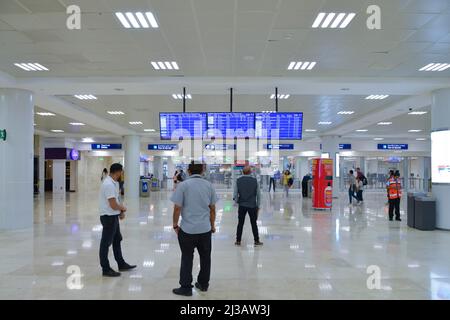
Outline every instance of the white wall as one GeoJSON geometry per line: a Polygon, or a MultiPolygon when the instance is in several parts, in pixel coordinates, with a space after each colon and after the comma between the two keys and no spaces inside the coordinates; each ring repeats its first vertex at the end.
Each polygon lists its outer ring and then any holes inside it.
{"type": "Polygon", "coordinates": [[[53,193],[65,193],[66,191],[66,160],[53,160],[52,168],[53,184],[53,193]]]}

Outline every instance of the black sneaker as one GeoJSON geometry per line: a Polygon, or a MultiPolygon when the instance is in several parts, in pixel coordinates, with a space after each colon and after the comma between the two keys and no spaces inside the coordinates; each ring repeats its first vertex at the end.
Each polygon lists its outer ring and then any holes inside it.
{"type": "Polygon", "coordinates": [[[397,218],[394,220],[398,221],[402,221],[401,218],[397,218]]]}
{"type": "Polygon", "coordinates": [[[137,265],[130,265],[126,263],[123,265],[119,266],[119,271],[129,271],[137,267],[135,266],[137,265]]]}
{"type": "Polygon", "coordinates": [[[259,241],[255,241],[254,244],[256,246],[262,246],[263,244],[263,243],[259,241]]]}
{"type": "Polygon", "coordinates": [[[241,244],[241,242],[240,241],[236,241],[235,244],[236,246],[240,246],[241,244]]]}
{"type": "Polygon", "coordinates": [[[393,218],[389,218],[389,221],[393,221],[393,218]]]}
{"type": "Polygon", "coordinates": [[[192,289],[188,289],[180,287],[181,288],[176,288],[172,290],[173,293],[177,295],[188,296],[192,296],[192,289]]]}
{"type": "Polygon", "coordinates": [[[196,288],[203,292],[206,292],[208,289],[208,287],[204,287],[201,285],[199,284],[201,283],[196,282],[195,285],[196,288]]]}
{"type": "Polygon", "coordinates": [[[121,273],[117,272],[112,269],[106,271],[102,271],[104,272],[102,273],[104,277],[117,277],[121,276],[121,273]]]}

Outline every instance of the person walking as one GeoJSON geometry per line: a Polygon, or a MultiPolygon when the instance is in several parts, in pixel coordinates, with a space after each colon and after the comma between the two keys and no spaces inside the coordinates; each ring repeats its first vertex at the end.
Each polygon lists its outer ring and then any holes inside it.
{"type": "Polygon", "coordinates": [[[102,172],[101,179],[102,183],[107,176],[108,176],[108,172],[107,168],[104,168],[102,172]]]}
{"type": "Polygon", "coordinates": [[[356,179],[354,175],[354,171],[352,170],[350,170],[348,174],[348,182],[349,190],[348,188],[349,199],[349,203],[351,206],[352,202],[352,201],[354,197],[357,201],[358,199],[356,195],[355,196],[356,188],[356,179]]]}
{"type": "Polygon", "coordinates": [[[356,195],[358,203],[359,204],[363,203],[363,195],[364,187],[363,178],[361,177],[357,177],[356,180],[356,195]]]}
{"type": "Polygon", "coordinates": [[[293,179],[291,174],[289,170],[285,170],[282,179],[282,183],[284,187],[286,197],[290,196],[289,195],[289,190],[291,187],[293,183],[293,179]]]}
{"type": "Polygon", "coordinates": [[[271,187],[273,186],[273,190],[275,194],[276,181],[276,177],[275,179],[276,173],[276,171],[273,171],[271,177],[270,175],[269,184],[269,191],[268,189],[269,193],[271,191],[271,187]]]}
{"type": "Polygon", "coordinates": [[[389,200],[389,220],[393,222],[394,212],[395,211],[395,221],[401,221],[400,214],[400,205],[402,193],[400,175],[399,171],[396,171],[389,179],[387,183],[387,187],[389,200]]]}
{"type": "Polygon", "coordinates": [[[259,234],[257,225],[257,221],[261,199],[261,194],[259,184],[256,178],[251,175],[252,171],[250,165],[243,168],[243,175],[237,179],[234,189],[234,194],[233,199],[238,205],[238,222],[235,245],[240,246],[245,219],[247,213],[249,214],[254,240],[254,245],[257,246],[263,245],[259,238],[259,234]]]}
{"type": "Polygon", "coordinates": [[[308,182],[312,179],[310,174],[308,174],[304,176],[302,180],[302,195],[304,198],[308,197],[308,182]]]}
{"type": "Polygon", "coordinates": [[[179,244],[181,250],[180,287],[172,290],[175,295],[192,296],[192,281],[193,255],[196,247],[200,257],[200,271],[198,275],[195,287],[201,291],[206,292],[209,287],[211,263],[211,241],[212,235],[215,231],[215,219],[216,213],[215,204],[217,200],[216,193],[211,183],[202,177],[204,167],[202,163],[196,163],[192,162],[188,167],[188,171],[189,177],[178,185],[176,189],[172,195],[171,200],[174,204],[173,215],[173,228],[177,235],[179,244]],[[179,226],[180,214],[182,219],[179,226]]]}
{"type": "Polygon", "coordinates": [[[135,268],[137,266],[126,263],[122,255],[121,245],[122,237],[120,230],[120,226],[119,219],[122,220],[125,218],[126,207],[121,204],[119,198],[120,193],[118,181],[122,175],[123,169],[122,165],[118,163],[113,163],[110,168],[110,174],[104,180],[100,189],[99,202],[100,220],[103,227],[99,250],[100,264],[102,268],[103,276],[110,277],[117,277],[121,275],[120,273],[113,270],[110,266],[108,257],[109,248],[112,244],[113,248],[114,257],[118,265],[119,271],[127,271],[135,268]]]}

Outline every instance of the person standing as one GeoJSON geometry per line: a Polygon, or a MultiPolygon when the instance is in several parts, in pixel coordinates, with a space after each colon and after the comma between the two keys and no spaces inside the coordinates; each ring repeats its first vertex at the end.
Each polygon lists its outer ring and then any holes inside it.
{"type": "Polygon", "coordinates": [[[358,199],[356,195],[355,196],[356,188],[356,181],[353,170],[350,170],[348,174],[348,185],[349,187],[348,191],[349,195],[349,203],[351,206],[353,198],[355,198],[357,201],[358,199]]]}
{"type": "Polygon", "coordinates": [[[215,231],[215,219],[216,213],[215,204],[217,200],[216,193],[210,182],[203,178],[202,174],[204,167],[202,163],[197,164],[193,162],[188,166],[188,171],[189,177],[178,185],[176,189],[172,195],[171,200],[174,204],[173,217],[173,228],[177,235],[179,244],[181,250],[180,287],[172,290],[175,295],[192,296],[192,281],[193,255],[196,247],[200,257],[200,269],[195,286],[199,290],[204,292],[208,290],[210,278],[211,260],[211,241],[212,235],[215,231]],[[182,218],[180,225],[179,224],[180,214],[182,218]]]}
{"type": "Polygon", "coordinates": [[[286,197],[290,196],[289,195],[289,190],[291,187],[293,183],[292,175],[291,175],[289,170],[285,170],[283,176],[282,184],[283,184],[285,192],[286,197]]]}
{"type": "Polygon", "coordinates": [[[400,175],[399,171],[396,171],[389,179],[387,183],[387,187],[389,200],[389,220],[391,221],[393,220],[394,212],[395,211],[395,221],[401,221],[400,214],[400,205],[402,193],[400,175]]]}
{"type": "Polygon", "coordinates": [[[302,195],[304,198],[308,197],[308,183],[311,179],[311,175],[309,174],[308,174],[304,176],[302,180],[302,195]]]}
{"type": "Polygon", "coordinates": [[[356,180],[356,195],[358,203],[359,204],[363,202],[363,195],[364,187],[363,178],[359,177],[357,177],[356,180]]]}
{"type": "Polygon", "coordinates": [[[251,175],[252,171],[250,165],[243,168],[243,175],[237,179],[234,189],[234,194],[233,199],[238,205],[238,222],[235,245],[240,246],[245,219],[247,213],[249,214],[254,240],[254,245],[257,246],[263,245],[259,238],[259,234],[257,225],[257,221],[261,199],[261,194],[259,184],[256,178],[251,175]]]}
{"type": "Polygon", "coordinates": [[[107,176],[108,176],[108,172],[107,168],[104,168],[102,172],[101,179],[102,183],[107,176]]]}
{"type": "Polygon", "coordinates": [[[273,187],[274,194],[275,192],[276,180],[275,175],[276,175],[276,171],[273,171],[271,177],[270,175],[269,184],[269,191],[268,189],[269,193],[271,190],[272,185],[273,187]]]}
{"type": "Polygon", "coordinates": [[[109,247],[112,245],[113,249],[114,257],[118,265],[119,271],[127,271],[135,268],[137,266],[126,263],[122,255],[121,245],[122,237],[120,230],[120,226],[119,219],[122,220],[125,218],[126,207],[121,204],[119,198],[119,193],[120,194],[118,181],[122,175],[123,169],[122,165],[118,163],[113,163],[110,168],[110,174],[104,180],[100,189],[99,202],[100,220],[103,227],[99,253],[100,260],[100,264],[102,268],[103,276],[110,277],[117,277],[121,275],[120,273],[113,270],[110,266],[108,258],[109,247]]]}

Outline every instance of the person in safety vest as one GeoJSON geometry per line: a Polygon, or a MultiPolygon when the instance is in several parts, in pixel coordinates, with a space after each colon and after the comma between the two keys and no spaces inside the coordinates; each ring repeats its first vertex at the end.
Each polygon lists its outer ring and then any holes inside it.
{"type": "Polygon", "coordinates": [[[399,171],[396,171],[388,180],[386,185],[388,194],[389,202],[389,220],[391,221],[393,220],[394,210],[395,210],[396,221],[401,221],[400,216],[400,204],[402,193],[400,175],[399,171]]]}

